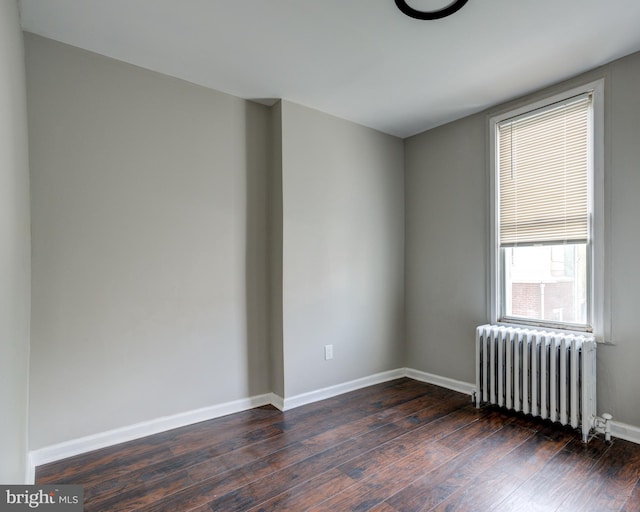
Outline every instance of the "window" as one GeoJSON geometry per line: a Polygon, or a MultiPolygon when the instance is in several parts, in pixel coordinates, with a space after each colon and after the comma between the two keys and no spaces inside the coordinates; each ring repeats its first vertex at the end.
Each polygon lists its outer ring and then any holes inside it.
{"type": "Polygon", "coordinates": [[[602,80],[531,105],[493,117],[490,122],[491,136],[492,235],[490,312],[492,322],[591,332],[602,335],[603,286],[602,169],[602,80]]]}

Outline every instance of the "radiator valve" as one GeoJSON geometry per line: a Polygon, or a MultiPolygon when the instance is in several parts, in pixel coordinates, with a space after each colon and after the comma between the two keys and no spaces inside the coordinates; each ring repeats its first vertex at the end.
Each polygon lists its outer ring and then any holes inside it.
{"type": "Polygon", "coordinates": [[[608,413],[603,413],[601,417],[595,417],[595,429],[599,432],[603,432],[605,436],[605,441],[611,441],[611,425],[612,415],[608,413]]]}

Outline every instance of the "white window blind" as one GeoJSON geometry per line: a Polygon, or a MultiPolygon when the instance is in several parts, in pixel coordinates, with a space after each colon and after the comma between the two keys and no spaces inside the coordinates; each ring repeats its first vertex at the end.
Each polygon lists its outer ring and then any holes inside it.
{"type": "Polygon", "coordinates": [[[586,94],[536,112],[526,114],[501,122],[498,126],[499,189],[499,244],[503,247],[522,245],[570,243],[586,243],[589,238],[589,206],[590,130],[591,94],[586,94]]]}

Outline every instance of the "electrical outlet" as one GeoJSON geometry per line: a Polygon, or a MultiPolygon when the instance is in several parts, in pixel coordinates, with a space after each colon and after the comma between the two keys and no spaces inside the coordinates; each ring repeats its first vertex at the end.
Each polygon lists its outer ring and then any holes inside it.
{"type": "Polygon", "coordinates": [[[325,359],[325,360],[329,360],[333,359],[333,345],[325,345],[324,349],[325,359]]]}

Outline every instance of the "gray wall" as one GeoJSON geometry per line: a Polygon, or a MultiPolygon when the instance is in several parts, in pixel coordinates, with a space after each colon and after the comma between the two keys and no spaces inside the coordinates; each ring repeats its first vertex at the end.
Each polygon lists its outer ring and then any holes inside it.
{"type": "Polygon", "coordinates": [[[0,0],[0,214],[0,483],[24,483],[26,474],[27,436],[28,372],[30,316],[30,234],[29,181],[24,56],[22,33],[20,27],[17,2],[13,0],[0,0]]]}
{"type": "Polygon", "coordinates": [[[148,420],[271,391],[286,397],[393,369],[402,364],[404,207],[402,140],[286,102],[267,108],[29,34],[26,35],[33,198],[33,283],[31,408],[31,449],[148,420]],[[335,345],[335,360],[324,362],[323,345],[335,345]]]}
{"type": "Polygon", "coordinates": [[[270,391],[268,329],[268,154],[270,121],[268,108],[31,35],[26,35],[32,185],[33,259],[30,449],[156,418],[205,407],[270,391]]]}
{"type": "Polygon", "coordinates": [[[605,76],[605,208],[607,235],[606,252],[613,346],[598,346],[598,408],[600,412],[611,412],[617,421],[640,426],[640,372],[636,369],[640,356],[636,318],[640,309],[640,273],[637,268],[640,240],[638,236],[640,179],[640,103],[637,98],[640,81],[640,54],[635,54],[587,74],[533,95],[415,136],[405,141],[407,229],[406,233],[407,353],[408,365],[420,370],[468,382],[474,382],[474,326],[487,321],[487,304],[486,279],[488,251],[488,117],[494,113],[605,76]]]}
{"type": "Polygon", "coordinates": [[[437,375],[468,382],[475,382],[474,327],[486,322],[485,276],[488,269],[486,255],[488,250],[487,235],[488,193],[485,168],[485,119],[483,115],[475,115],[405,140],[406,216],[406,311],[407,366],[437,375]]]}
{"type": "Polygon", "coordinates": [[[605,115],[605,177],[607,186],[605,214],[609,216],[609,240],[607,256],[610,273],[611,315],[612,338],[616,346],[601,346],[598,351],[598,407],[600,411],[611,412],[617,420],[640,427],[640,372],[637,365],[640,360],[640,339],[637,320],[640,309],[640,272],[638,268],[640,248],[640,102],[638,96],[640,81],[640,52],[615,62],[607,67],[605,115]]]}
{"type": "Polygon", "coordinates": [[[285,398],[399,367],[402,363],[404,214],[403,179],[403,145],[399,139],[283,100],[281,107],[282,122],[283,294],[283,330],[285,398]],[[325,361],[323,350],[325,344],[334,344],[334,360],[325,361]]]}
{"type": "MultiPolygon", "coordinates": [[[[612,329],[615,346],[599,346],[599,410],[612,412],[617,420],[640,426],[638,361],[640,356],[633,319],[639,305],[640,273],[635,270],[640,243],[633,235],[639,217],[640,105],[635,98],[640,81],[640,55],[635,55],[548,90],[432,130],[404,141],[283,100],[272,109],[27,34],[26,38],[33,235],[30,406],[30,449],[132,424],[271,391],[285,398],[404,366],[463,381],[474,381],[473,330],[487,319],[486,286],[488,223],[487,127],[489,114],[594,78],[606,75],[606,184],[612,329]],[[334,344],[335,359],[324,362],[323,345],[334,344]]],[[[29,343],[29,203],[20,43],[15,3],[2,4],[1,69],[17,70],[0,77],[0,101],[8,101],[13,115],[0,120],[10,162],[2,167],[0,240],[4,247],[0,268],[11,284],[0,304],[2,343],[1,374],[10,384],[0,390],[1,405],[16,413],[0,429],[14,479],[22,478],[24,447],[27,359],[29,343]]]]}

